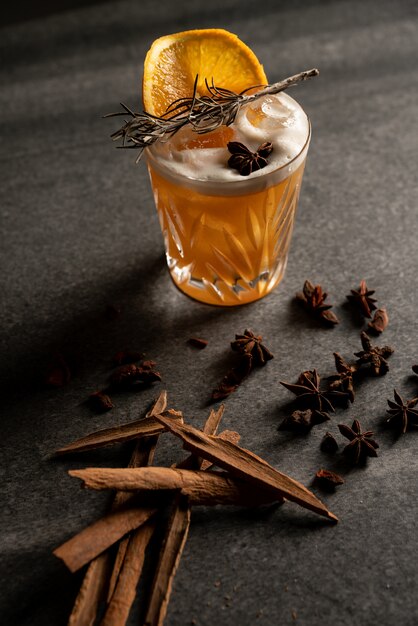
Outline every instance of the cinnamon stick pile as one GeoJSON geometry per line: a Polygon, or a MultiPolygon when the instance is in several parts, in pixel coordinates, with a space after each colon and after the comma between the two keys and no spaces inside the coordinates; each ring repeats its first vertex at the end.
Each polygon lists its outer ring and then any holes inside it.
{"type": "Polygon", "coordinates": [[[184,423],[181,412],[167,409],[167,393],[162,392],[144,418],[124,425],[95,432],[56,451],[60,455],[83,451],[134,439],[137,444],[127,468],[91,468],[69,471],[70,475],[81,479],[86,487],[97,490],[112,489],[116,491],[109,513],[83,530],[56,549],[54,553],[73,573],[88,564],[84,579],[68,622],[69,626],[123,626],[127,621],[141,575],[148,545],[158,524],[162,522],[162,512],[170,508],[151,589],[146,601],[143,624],[147,626],[161,626],[164,621],[174,578],[188,534],[192,505],[223,505],[253,506],[289,500],[332,521],[338,520],[318,498],[301,484],[277,470],[255,454],[238,445],[239,434],[230,430],[217,434],[224,407],[211,411],[202,431],[184,423]],[[192,454],[171,468],[152,466],[155,449],[160,435],[166,431],[181,439],[184,448],[192,454]],[[111,559],[110,548],[117,544],[116,556],[111,559]]]}

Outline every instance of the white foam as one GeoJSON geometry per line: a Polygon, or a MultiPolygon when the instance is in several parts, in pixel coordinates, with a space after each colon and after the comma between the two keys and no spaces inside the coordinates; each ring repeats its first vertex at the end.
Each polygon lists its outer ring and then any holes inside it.
{"type": "MultiPolygon", "coordinates": [[[[285,165],[297,157],[305,146],[309,136],[309,121],[301,106],[287,94],[282,93],[263,97],[251,104],[242,107],[234,122],[230,127],[233,131],[232,141],[241,141],[253,152],[263,143],[269,141],[274,145],[266,167],[251,174],[246,180],[263,176],[285,165]]],[[[198,181],[226,182],[231,181],[242,181],[243,177],[238,172],[227,165],[230,154],[227,147],[207,147],[211,134],[198,135],[186,126],[166,142],[157,142],[151,149],[152,155],[161,166],[172,174],[181,176],[198,181]],[[183,148],[193,139],[193,148],[183,148]]]]}

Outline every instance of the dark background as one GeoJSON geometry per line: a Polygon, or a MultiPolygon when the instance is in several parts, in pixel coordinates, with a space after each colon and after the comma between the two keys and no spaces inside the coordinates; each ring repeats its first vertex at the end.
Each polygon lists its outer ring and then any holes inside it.
{"type": "MultiPolygon", "coordinates": [[[[418,394],[418,379],[411,376],[411,364],[418,362],[417,325],[417,207],[418,89],[417,71],[418,27],[416,2],[366,1],[258,2],[227,0],[189,2],[65,2],[57,14],[53,2],[35,8],[28,1],[2,11],[5,24],[0,31],[1,321],[1,599],[0,620],[5,625],[57,626],[65,624],[82,577],[72,576],[50,552],[107,509],[108,496],[84,491],[64,471],[70,467],[127,463],[126,446],[59,462],[48,459],[50,451],[91,430],[137,418],[160,389],[167,388],[171,405],[183,411],[187,420],[200,426],[207,415],[206,399],[230,363],[229,342],[247,326],[264,335],[276,358],[251,376],[226,402],[224,427],[240,430],[243,445],[308,486],[319,466],[339,470],[347,480],[334,496],[320,495],[341,520],[336,527],[290,504],[266,516],[219,508],[194,510],[188,542],[176,577],[166,624],[183,626],[195,619],[198,626],[263,624],[412,626],[418,622],[417,587],[417,432],[397,438],[383,427],[387,403],[395,387],[408,399],[418,394]],[[100,116],[117,109],[120,100],[139,108],[143,58],[152,41],[162,34],[197,27],[223,27],[238,34],[258,55],[271,82],[310,67],[320,67],[321,77],[292,91],[312,119],[313,135],[287,272],[282,284],[266,299],[238,309],[211,308],[188,299],[175,289],[166,270],[161,237],[144,164],[135,167],[131,152],[117,152],[108,137],[116,125],[100,116]],[[324,377],[333,373],[333,350],[349,357],[360,348],[358,322],[343,304],[347,293],[365,278],[389,313],[390,325],[378,342],[395,346],[386,378],[368,380],[360,387],[354,405],[301,438],[277,430],[291,395],[277,383],[280,379],[294,380],[301,370],[316,367],[324,377]],[[104,416],[95,415],[82,403],[89,393],[104,385],[112,354],[123,347],[142,350],[157,361],[165,382],[149,390],[119,397],[115,409],[104,416]],[[349,470],[338,455],[329,460],[318,448],[326,429],[338,435],[337,423],[350,424],[355,417],[375,432],[380,454],[363,468],[349,470]],[[341,322],[337,329],[322,330],[292,303],[292,298],[307,277],[326,286],[341,322]],[[44,389],[42,382],[46,367],[56,351],[74,363],[74,379],[63,389],[44,389]],[[185,343],[192,334],[209,339],[208,348],[198,353],[185,343]],[[121,317],[110,322],[103,313],[109,303],[121,308],[121,317]]],[[[156,460],[167,464],[179,457],[180,445],[165,437],[156,460]]],[[[129,624],[138,623],[136,606],[129,624]]]]}

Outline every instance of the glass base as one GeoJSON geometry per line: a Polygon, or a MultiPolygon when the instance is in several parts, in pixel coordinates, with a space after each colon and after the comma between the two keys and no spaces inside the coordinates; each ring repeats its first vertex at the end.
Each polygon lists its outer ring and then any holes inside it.
{"type": "Polygon", "coordinates": [[[287,259],[280,263],[273,272],[266,270],[252,280],[248,281],[241,277],[237,278],[231,285],[220,279],[210,282],[204,278],[193,277],[188,267],[179,267],[174,260],[167,255],[167,261],[171,276],[176,286],[185,294],[200,302],[221,306],[237,306],[258,300],[269,294],[279,283],[282,279],[286,268],[287,259]]]}

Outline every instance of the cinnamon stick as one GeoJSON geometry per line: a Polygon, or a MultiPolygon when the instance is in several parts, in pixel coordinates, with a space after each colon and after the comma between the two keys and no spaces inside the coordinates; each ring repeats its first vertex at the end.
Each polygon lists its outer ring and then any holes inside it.
{"type": "Polygon", "coordinates": [[[68,622],[68,626],[93,626],[95,622],[99,604],[104,592],[109,566],[109,557],[108,553],[103,553],[91,562],[84,577],[82,584],[76,599],[68,622]]]}
{"type": "MultiPolygon", "coordinates": [[[[229,441],[237,445],[238,445],[241,438],[240,434],[238,432],[230,430],[224,430],[217,436],[224,440],[229,441]]],[[[213,463],[209,461],[202,459],[201,468],[203,470],[213,467],[213,463]]]]}
{"type": "Polygon", "coordinates": [[[108,514],[84,529],[79,533],[53,551],[54,555],[61,559],[73,573],[91,561],[125,535],[143,524],[154,515],[158,511],[158,507],[121,508],[108,514]]]}
{"type": "MultiPolygon", "coordinates": [[[[174,577],[180,561],[190,525],[191,510],[190,503],[180,496],[173,505],[172,514],[166,528],[163,545],[148,601],[146,617],[146,623],[155,626],[161,626],[164,620],[172,588],[174,577]],[[181,528],[182,532],[177,529],[181,528]]],[[[224,404],[220,406],[216,411],[212,409],[205,423],[203,430],[206,434],[215,435],[217,431],[224,412],[224,404]]],[[[177,464],[177,469],[184,468],[191,468],[200,469],[203,460],[192,455],[184,461],[177,464]]]]}
{"type": "MultiPolygon", "coordinates": [[[[149,416],[122,425],[96,431],[69,444],[55,451],[55,455],[61,455],[78,452],[82,452],[94,449],[145,437],[158,435],[165,432],[166,428],[156,421],[154,416],[149,416]]],[[[172,409],[162,413],[174,421],[182,421],[182,414],[172,409]]]]}
{"type": "Polygon", "coordinates": [[[273,501],[277,495],[272,489],[252,488],[244,481],[228,474],[212,471],[193,470],[161,467],[143,467],[139,468],[90,468],[79,470],[70,470],[69,475],[81,479],[86,487],[94,490],[115,489],[127,491],[150,490],[181,490],[183,494],[188,496],[190,504],[197,505],[201,504],[208,505],[233,503],[234,504],[242,504],[246,502],[253,502],[259,499],[263,501],[273,501]]]}
{"type": "MultiPolygon", "coordinates": [[[[158,440],[158,436],[154,436],[138,441],[131,458],[128,467],[131,468],[149,465],[153,460],[155,450],[158,440]]],[[[113,595],[118,579],[128,548],[130,537],[126,535],[119,543],[109,583],[108,590],[107,599],[109,603],[113,595]]],[[[167,394],[164,390],[160,395],[146,415],[147,418],[155,414],[160,410],[165,410],[167,403],[167,394]]],[[[125,492],[118,491],[115,496],[114,507],[119,506],[128,500],[130,496],[125,492]]]]}
{"type": "MultiPolygon", "coordinates": [[[[139,440],[132,455],[128,468],[145,466],[152,463],[156,446],[158,441],[158,436],[154,436],[139,440]]],[[[118,579],[119,573],[122,567],[128,546],[129,540],[129,536],[125,536],[119,543],[118,548],[109,582],[107,598],[109,602],[113,594],[118,579]]],[[[129,501],[130,495],[122,491],[118,491],[115,496],[113,505],[113,509],[116,509],[129,501]]],[[[153,407],[156,409],[156,405],[153,407]]]]}
{"type": "MultiPolygon", "coordinates": [[[[145,550],[152,536],[155,526],[155,522],[151,520],[141,526],[132,533],[123,538],[119,543],[109,583],[107,598],[108,605],[103,621],[103,625],[112,626],[120,626],[126,623],[135,595],[137,585],[141,574],[144,561],[145,550]]],[[[130,468],[146,466],[152,462],[159,435],[143,439],[138,441],[128,466],[130,468]]],[[[164,390],[160,395],[146,415],[146,417],[150,417],[157,413],[166,409],[167,403],[167,394],[164,390]]],[[[119,491],[116,495],[114,504],[116,505],[127,501],[129,494],[119,491]]]]}
{"type": "MultiPolygon", "coordinates": [[[[90,562],[85,575],[68,622],[68,626],[93,626],[96,620],[99,603],[104,593],[109,565],[109,552],[104,552],[90,562]]],[[[134,467],[151,462],[157,439],[147,438],[145,447],[139,440],[132,455],[129,466],[134,467]]],[[[164,411],[167,405],[167,393],[163,390],[151,408],[145,416],[164,411]]],[[[111,584],[115,584],[114,580],[118,575],[118,568],[123,561],[124,555],[123,549],[120,544],[113,569],[108,591],[109,594],[111,584]]],[[[113,510],[124,502],[127,495],[120,493],[115,496],[113,504],[113,510]]],[[[122,539],[121,544],[127,541],[122,539]]]]}
{"type": "Polygon", "coordinates": [[[172,513],[167,526],[167,530],[153,583],[152,590],[144,623],[144,626],[161,626],[164,620],[171,592],[173,582],[187,537],[190,524],[190,508],[187,496],[179,494],[173,506],[172,513]]]}
{"type": "MultiPolygon", "coordinates": [[[[140,509],[136,507],[125,507],[127,496],[122,493],[116,493],[111,512],[86,528],[56,549],[53,553],[64,562],[71,571],[76,571],[99,555],[129,532],[137,528],[155,514],[158,509],[153,506],[140,509]]],[[[138,442],[131,459],[130,464],[141,464],[149,461],[152,457],[157,439],[149,439],[144,447],[138,442]]],[[[164,411],[167,404],[167,391],[162,391],[142,421],[148,418],[153,419],[153,415],[159,411],[164,411]]]]}
{"type": "Polygon", "coordinates": [[[100,626],[124,626],[129,616],[131,607],[135,598],[137,585],[143,568],[146,549],[156,526],[152,520],[132,533],[127,542],[127,546],[122,565],[118,574],[117,583],[100,626]]]}
{"type": "Polygon", "coordinates": [[[338,520],[315,495],[300,483],[275,469],[255,454],[228,441],[223,440],[218,437],[211,436],[189,425],[176,423],[163,415],[156,415],[155,419],[165,426],[171,432],[182,440],[185,448],[222,468],[227,470],[237,477],[265,489],[269,489],[279,497],[283,497],[327,518],[336,522],[338,520]]]}
{"type": "MultiPolygon", "coordinates": [[[[109,605],[102,626],[122,626],[126,621],[135,595],[135,591],[141,574],[145,549],[151,536],[155,521],[151,521],[137,529],[131,537],[127,537],[120,543],[110,587],[115,583],[115,570],[118,570],[117,584],[113,589],[109,588],[109,605]]],[[[211,432],[216,432],[225,407],[221,406],[218,411],[211,411],[205,425],[211,432]]],[[[157,579],[156,587],[151,590],[150,603],[155,604],[155,589],[160,587],[157,579]]],[[[167,533],[170,533],[170,525],[167,525],[167,533]]],[[[187,510],[182,515],[188,516],[187,510]]],[[[168,602],[168,591],[165,596],[168,602]]],[[[180,510],[177,517],[179,521],[180,510]]],[[[177,557],[180,558],[180,552],[177,557]]]]}

